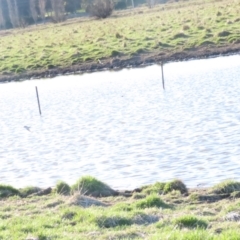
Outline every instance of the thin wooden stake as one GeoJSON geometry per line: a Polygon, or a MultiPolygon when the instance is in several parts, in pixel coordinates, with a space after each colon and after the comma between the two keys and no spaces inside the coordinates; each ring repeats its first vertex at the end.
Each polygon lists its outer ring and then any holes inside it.
{"type": "Polygon", "coordinates": [[[165,91],[165,86],[164,77],[163,66],[163,62],[161,62],[161,66],[162,78],[162,82],[163,88],[165,91]]]}
{"type": "Polygon", "coordinates": [[[134,0],[132,0],[132,8],[134,8],[134,0]]]}
{"type": "Polygon", "coordinates": [[[38,89],[36,85],[36,92],[38,104],[39,110],[40,116],[41,114],[41,110],[39,98],[38,89]]]}

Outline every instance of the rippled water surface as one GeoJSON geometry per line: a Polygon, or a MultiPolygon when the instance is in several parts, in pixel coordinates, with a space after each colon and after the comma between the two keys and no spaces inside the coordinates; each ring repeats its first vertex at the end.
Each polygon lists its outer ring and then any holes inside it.
{"type": "Polygon", "coordinates": [[[82,175],[92,175],[104,181],[114,188],[129,189],[157,181],[164,181],[176,178],[182,179],[188,186],[193,187],[198,184],[209,185],[229,178],[240,179],[240,55],[227,57],[166,64],[164,67],[166,91],[162,91],[161,78],[161,69],[157,65],[139,69],[124,70],[117,72],[105,72],[71,76],[65,76],[49,79],[0,84],[0,182],[20,187],[28,185],[36,185],[45,187],[53,185],[60,179],[72,183],[82,175]],[[43,115],[39,116],[35,90],[35,86],[38,86],[43,115]],[[27,131],[23,126],[31,126],[31,132],[27,131]]]}

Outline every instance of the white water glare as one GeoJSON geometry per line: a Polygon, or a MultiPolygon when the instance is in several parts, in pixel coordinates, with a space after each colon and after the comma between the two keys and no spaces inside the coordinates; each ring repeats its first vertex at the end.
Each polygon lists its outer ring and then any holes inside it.
{"type": "Polygon", "coordinates": [[[118,189],[131,189],[146,184],[178,178],[182,180],[191,188],[201,184],[208,186],[228,178],[240,180],[240,55],[203,60],[169,63],[164,65],[165,84],[166,91],[162,90],[161,73],[161,67],[156,65],[139,69],[127,69],[116,72],[104,72],[80,75],[57,77],[53,79],[35,80],[0,84],[0,182],[18,187],[33,185],[45,187],[52,186],[60,179],[72,184],[80,177],[84,175],[91,175],[118,189]],[[39,116],[35,87],[38,87],[43,116],[39,116]],[[28,132],[25,126],[30,128],[28,132]]]}

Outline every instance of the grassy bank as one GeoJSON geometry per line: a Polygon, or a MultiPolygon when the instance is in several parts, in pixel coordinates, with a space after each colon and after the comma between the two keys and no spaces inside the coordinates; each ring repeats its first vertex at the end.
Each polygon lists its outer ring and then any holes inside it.
{"type": "Polygon", "coordinates": [[[37,239],[41,240],[46,239],[162,239],[240,239],[239,225],[240,215],[240,182],[227,181],[207,189],[188,189],[179,179],[166,183],[157,183],[139,188],[132,191],[115,191],[105,184],[92,177],[87,176],[81,178],[72,186],[60,181],[53,189],[45,191],[35,187],[30,187],[19,189],[4,185],[0,185],[0,239],[37,239]]]}
{"type": "Polygon", "coordinates": [[[0,32],[0,73],[1,77],[17,74],[23,74],[27,72],[46,71],[50,69],[56,69],[67,68],[70,72],[72,66],[86,65],[88,63],[103,65],[107,62],[111,64],[112,60],[116,58],[131,58],[142,54],[167,58],[167,56],[186,51],[201,51],[202,48],[206,53],[213,48],[233,46],[240,43],[240,32],[239,28],[240,18],[239,14],[240,4],[240,0],[224,0],[220,1],[208,0],[194,0],[190,1],[159,5],[152,9],[142,8],[117,12],[109,19],[99,20],[81,18],[72,20],[58,24],[49,24],[29,27],[25,29],[18,29],[0,32]],[[100,58],[101,63],[97,62],[100,58]]]}

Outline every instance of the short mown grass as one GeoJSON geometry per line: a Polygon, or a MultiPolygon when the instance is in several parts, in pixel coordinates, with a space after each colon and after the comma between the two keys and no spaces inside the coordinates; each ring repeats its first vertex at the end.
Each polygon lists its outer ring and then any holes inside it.
{"type": "Polygon", "coordinates": [[[176,3],[161,4],[151,9],[144,7],[117,12],[110,18],[102,20],[97,20],[89,18],[70,20],[67,22],[56,24],[50,24],[28,27],[24,29],[17,29],[5,31],[0,31],[0,75],[19,74],[29,71],[47,71],[50,69],[68,67],[84,64],[91,62],[97,63],[99,59],[103,60],[118,57],[130,57],[145,53],[161,53],[162,55],[184,51],[188,51],[199,47],[210,48],[221,46],[228,46],[231,44],[240,43],[239,18],[239,10],[240,4],[238,0],[223,0],[219,1],[213,0],[204,1],[200,0],[190,0],[188,1],[180,1],[176,3]]]}

